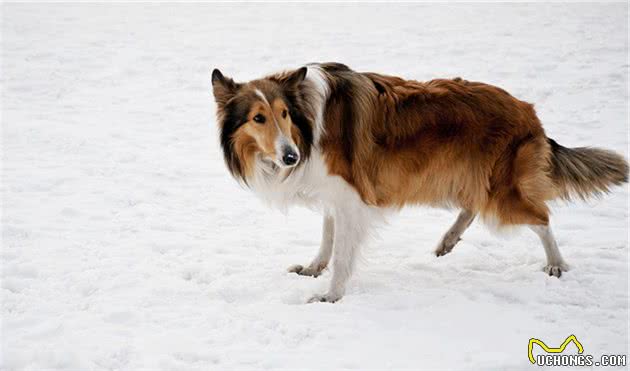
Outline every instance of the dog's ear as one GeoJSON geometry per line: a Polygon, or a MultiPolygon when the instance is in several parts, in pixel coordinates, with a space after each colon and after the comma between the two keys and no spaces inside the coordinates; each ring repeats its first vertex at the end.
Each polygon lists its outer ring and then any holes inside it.
{"type": "Polygon", "coordinates": [[[212,73],[212,79],[213,93],[218,106],[222,106],[226,104],[236,93],[240,87],[240,84],[236,83],[233,79],[225,77],[218,69],[214,69],[212,73]]]}
{"type": "Polygon", "coordinates": [[[305,79],[307,72],[307,67],[302,67],[289,74],[283,83],[285,86],[290,87],[296,87],[305,79]]]}

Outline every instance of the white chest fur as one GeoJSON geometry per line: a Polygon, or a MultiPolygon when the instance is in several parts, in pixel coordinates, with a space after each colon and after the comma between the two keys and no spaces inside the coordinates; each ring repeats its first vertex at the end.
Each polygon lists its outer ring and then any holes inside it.
{"type": "Polygon", "coordinates": [[[288,170],[278,169],[273,171],[263,164],[258,164],[256,173],[250,181],[250,186],[253,192],[269,205],[284,211],[290,206],[295,205],[303,206],[325,212],[331,210],[339,200],[339,197],[348,198],[355,200],[360,199],[358,192],[337,175],[329,175],[323,156],[319,151],[314,149],[309,159],[302,165],[295,169],[290,174],[288,170]]]}

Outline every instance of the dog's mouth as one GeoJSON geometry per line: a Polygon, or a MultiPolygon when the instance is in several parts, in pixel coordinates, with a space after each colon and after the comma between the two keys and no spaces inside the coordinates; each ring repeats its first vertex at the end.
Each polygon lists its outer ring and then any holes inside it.
{"type": "Polygon", "coordinates": [[[262,166],[266,173],[277,173],[280,168],[275,162],[275,161],[270,158],[266,156],[260,156],[260,161],[262,165],[262,166]]]}
{"type": "Polygon", "coordinates": [[[259,157],[261,166],[265,175],[275,177],[280,174],[282,174],[281,182],[283,182],[292,174],[296,167],[294,166],[287,166],[283,164],[281,165],[269,157],[263,155],[259,157]]]}

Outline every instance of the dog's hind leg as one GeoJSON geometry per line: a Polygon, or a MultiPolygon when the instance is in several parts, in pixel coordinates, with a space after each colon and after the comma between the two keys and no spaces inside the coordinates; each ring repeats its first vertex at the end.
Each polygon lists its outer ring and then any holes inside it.
{"type": "Polygon", "coordinates": [[[562,257],[557,245],[556,241],[549,226],[550,225],[529,225],[530,229],[534,231],[539,236],[544,248],[547,260],[547,265],[542,270],[551,276],[560,277],[563,271],[568,271],[569,268],[562,257]]]}
{"type": "Polygon", "coordinates": [[[467,209],[463,209],[458,216],[455,222],[445,234],[442,238],[435,253],[438,257],[449,253],[460,240],[462,235],[470,225],[474,219],[476,215],[475,213],[467,209]]]}
{"type": "Polygon", "coordinates": [[[287,271],[301,275],[316,277],[320,275],[322,271],[326,268],[331,257],[332,253],[334,238],[334,218],[329,215],[325,215],[323,220],[322,241],[317,255],[307,267],[300,265],[292,265],[287,271]]]}

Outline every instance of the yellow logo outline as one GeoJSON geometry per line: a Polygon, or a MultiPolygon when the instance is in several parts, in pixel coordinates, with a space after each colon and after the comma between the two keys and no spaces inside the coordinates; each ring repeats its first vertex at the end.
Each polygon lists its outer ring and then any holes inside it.
{"type": "Polygon", "coordinates": [[[566,338],[564,342],[557,348],[551,348],[547,346],[544,342],[538,339],[534,338],[530,338],[528,345],[528,356],[531,363],[534,364],[536,363],[532,352],[533,348],[533,344],[538,344],[545,352],[550,353],[559,353],[563,352],[569,343],[572,342],[577,346],[579,354],[582,354],[584,350],[582,344],[578,340],[575,335],[572,334],[566,338]]]}

